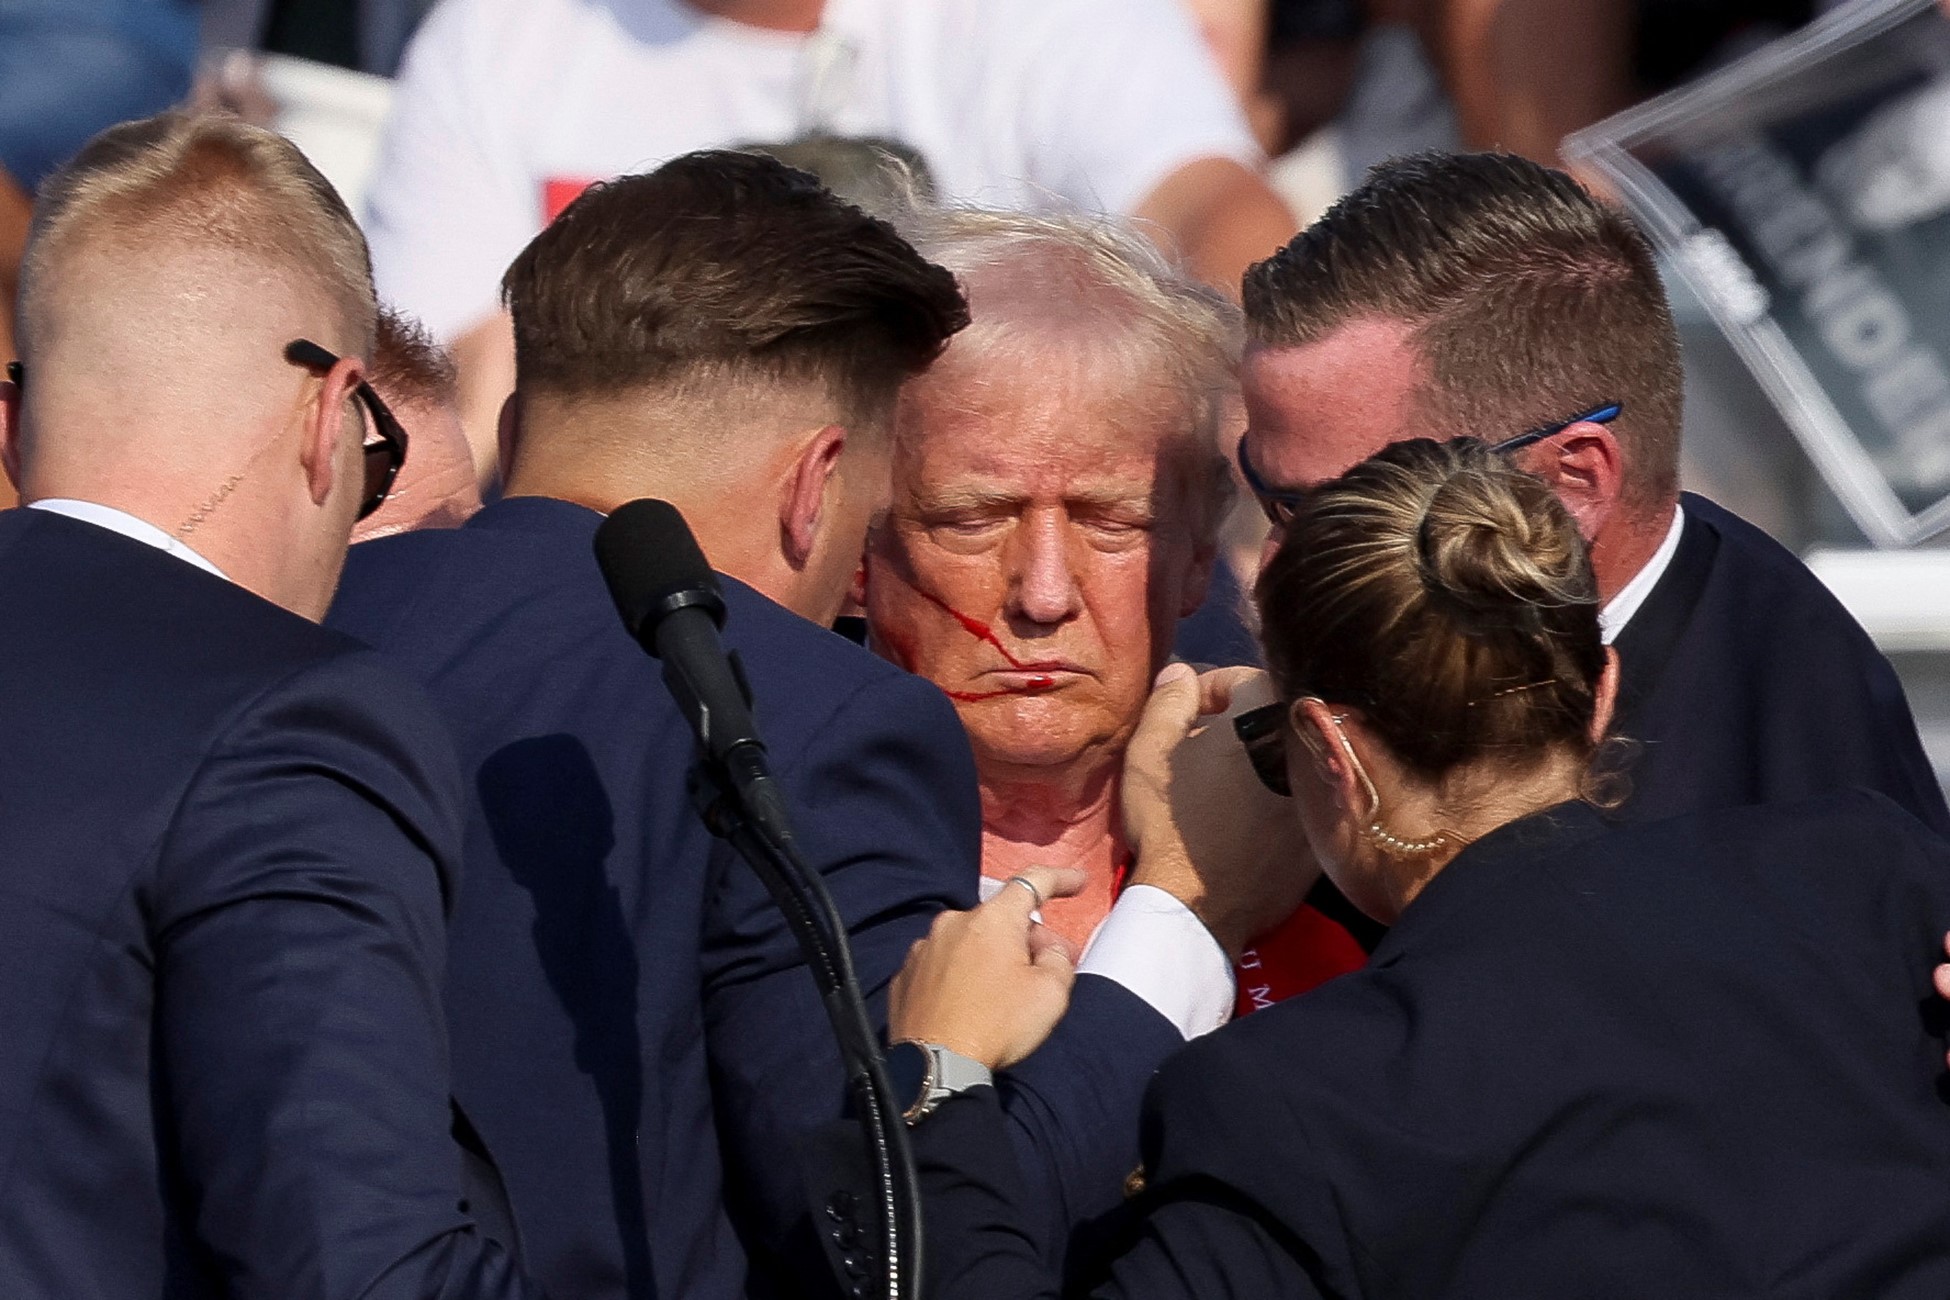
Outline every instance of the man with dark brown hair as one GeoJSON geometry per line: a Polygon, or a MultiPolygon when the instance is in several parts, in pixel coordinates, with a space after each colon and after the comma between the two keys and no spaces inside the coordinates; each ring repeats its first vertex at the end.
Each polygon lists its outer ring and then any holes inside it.
{"type": "Polygon", "coordinates": [[[1640,743],[1626,815],[1644,820],[1712,807],[1798,798],[1853,784],[1880,790],[1941,831],[1950,819],[1893,669],[1852,619],[1795,557],[1751,525],[1678,485],[1683,379],[1676,334],[1650,248],[1627,218],[1593,198],[1567,176],[1511,155],[1427,155],[1386,163],[1307,231],[1247,273],[1244,295],[1250,339],[1242,380],[1250,424],[1238,456],[1278,534],[1287,499],[1405,437],[1470,435],[1502,442],[1523,467],[1551,482],[1587,537],[1602,600],[1601,625],[1624,664],[1617,732],[1640,743]]]}
{"type": "MultiPolygon", "coordinates": [[[[528,247],[504,279],[522,374],[502,422],[508,493],[457,530],[409,533],[355,548],[332,622],[397,654],[447,712],[472,780],[464,889],[454,919],[449,999],[458,1092],[503,1168],[527,1260],[553,1293],[583,1297],[736,1297],[755,1292],[803,1294],[813,1282],[801,1249],[815,1251],[793,1154],[797,1136],[840,1117],[844,1080],[815,988],[783,920],[753,873],[704,830],[684,786],[694,743],[655,667],[622,628],[590,552],[603,513],[635,497],[662,496],[684,512],[726,589],[726,641],[740,654],[801,845],[847,921],[860,980],[873,1003],[936,911],[975,901],[981,819],[970,747],[939,690],[829,632],[889,490],[889,420],[900,383],[929,364],[967,316],[952,276],[918,256],[895,232],[770,158],[712,151],[592,189],[528,247]]],[[[1176,1031],[1123,988],[1098,988],[1103,1014],[1044,1051],[1044,1074],[1014,1085],[1054,1177],[1095,1167],[1093,1110],[1133,1114],[1158,1041],[1176,1031]]],[[[818,1228],[856,1253],[873,1230],[873,1206],[836,1207],[818,1228]]]]}
{"type": "Polygon", "coordinates": [[[379,646],[425,683],[455,731],[470,787],[463,890],[453,919],[448,999],[458,1094],[503,1167],[523,1244],[550,1292],[583,1297],[743,1295],[748,1254],[773,1256],[801,1204],[791,1170],[791,1135],[840,1115],[844,1082],[814,986],[784,923],[753,874],[704,828],[684,789],[692,741],[652,662],[621,627],[590,548],[604,513],[633,498],[661,496],[682,508],[725,583],[728,643],[740,651],[805,851],[848,919],[864,983],[884,983],[937,908],[966,901],[952,884],[964,872],[972,889],[978,818],[966,744],[940,694],[828,632],[888,486],[886,415],[903,378],[926,365],[966,317],[952,277],[925,262],[894,233],[771,159],[710,152],[591,190],[523,252],[504,279],[519,342],[521,381],[503,417],[507,494],[458,529],[411,532],[356,547],[331,623],[379,646]]]}

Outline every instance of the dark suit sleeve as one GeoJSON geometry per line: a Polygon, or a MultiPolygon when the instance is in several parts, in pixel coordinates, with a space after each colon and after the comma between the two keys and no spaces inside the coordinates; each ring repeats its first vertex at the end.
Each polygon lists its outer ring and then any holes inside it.
{"type": "Polygon", "coordinates": [[[1126,1179],[1139,1165],[1138,1121],[1145,1092],[1157,1068],[1185,1042],[1174,1025],[1136,995],[1105,976],[1079,975],[1068,1010],[1045,1045],[998,1079],[999,1094],[1017,1160],[1026,1178],[1025,1223],[1052,1264],[1061,1262],[1072,1228],[1117,1207],[1126,1179]]]}
{"type": "MultiPolygon", "coordinates": [[[[884,1025],[886,985],[939,910],[972,905],[979,871],[980,816],[971,751],[951,706],[932,686],[903,674],[877,673],[815,726],[799,753],[774,753],[801,850],[821,876],[849,930],[859,982],[876,1023],[884,1025]]],[[[807,1200],[789,1153],[799,1137],[831,1122],[844,1109],[844,1081],[834,1040],[815,986],[786,923],[752,870],[721,844],[716,854],[703,946],[705,1025],[731,1194],[760,1246],[777,1251],[781,1234],[804,1213],[807,1200]]]]}
{"type": "MultiPolygon", "coordinates": [[[[824,880],[849,928],[857,973],[876,1025],[884,1029],[886,987],[938,910],[972,906],[979,872],[980,812],[972,754],[953,708],[937,689],[913,677],[881,675],[840,704],[802,755],[783,757],[779,768],[803,851],[824,880]]],[[[733,1196],[775,1254],[785,1234],[803,1221],[811,1190],[799,1182],[796,1162],[779,1156],[841,1113],[845,1102],[838,1054],[812,979],[781,916],[752,871],[721,847],[705,952],[706,1024],[733,1196]]],[[[1137,1119],[1144,1089],[1157,1065],[1183,1041],[1165,1018],[1109,979],[1082,977],[1072,1009],[1045,1047],[1016,1069],[1004,1084],[1009,1138],[1024,1163],[1034,1218],[1026,1225],[1049,1258],[1058,1257],[1068,1227],[1116,1202],[1124,1177],[1137,1163],[1137,1119]]]]}
{"type": "Polygon", "coordinates": [[[260,697],[229,726],[192,781],[164,842],[148,906],[156,949],[158,1100],[171,1141],[170,1162],[189,1199],[192,1227],[232,1296],[286,1299],[535,1296],[503,1252],[474,1233],[460,1196],[461,1160],[450,1138],[448,1071],[440,983],[444,948],[441,862],[457,841],[458,776],[437,724],[416,697],[361,653],[306,669],[260,697]]]}
{"type": "MultiPolygon", "coordinates": [[[[1246,1195],[1211,1175],[1185,1172],[1133,1204],[1118,1232],[1104,1240],[1100,1258],[1073,1262],[1072,1283],[1062,1289],[1025,1220],[1026,1189],[1005,1136],[1008,1125],[994,1090],[976,1089],[947,1103],[913,1131],[927,1219],[928,1294],[936,1300],[1054,1300],[1059,1294],[1101,1300],[1264,1300],[1267,1296],[1308,1300],[1323,1295],[1305,1264],[1306,1248],[1246,1195]]],[[[862,1161],[835,1161],[827,1166],[828,1185],[859,1201],[869,1197],[862,1161]]],[[[1190,1119],[1172,1145],[1202,1148],[1213,1136],[1183,1106],[1190,1103],[1209,1111],[1212,1095],[1192,1084],[1200,1095],[1184,1097],[1172,1112],[1190,1119]]]]}

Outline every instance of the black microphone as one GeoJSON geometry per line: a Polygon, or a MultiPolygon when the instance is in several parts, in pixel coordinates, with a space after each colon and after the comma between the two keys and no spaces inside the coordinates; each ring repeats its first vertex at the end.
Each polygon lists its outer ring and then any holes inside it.
{"type": "Polygon", "coordinates": [[[664,682],[698,738],[702,759],[692,772],[693,795],[710,831],[731,842],[756,870],[790,925],[818,985],[870,1142],[880,1182],[887,1298],[917,1297],[924,1265],[918,1182],[908,1139],[853,969],[846,929],[819,876],[797,853],[782,792],[769,774],[765,749],[750,711],[750,691],[735,655],[728,655],[719,638],[727,611],[714,574],[680,512],[664,500],[642,499],[618,507],[597,529],[595,556],[625,626],[646,651],[662,662],[664,682]]]}
{"type": "Polygon", "coordinates": [[[707,760],[717,765],[751,815],[767,832],[789,838],[790,832],[779,793],[766,776],[765,751],[749,706],[749,691],[735,655],[725,652],[719,636],[726,610],[716,577],[681,513],[666,501],[642,498],[619,507],[599,526],[594,543],[597,562],[627,630],[649,654],[663,662],[663,679],[698,738],[707,760]]]}

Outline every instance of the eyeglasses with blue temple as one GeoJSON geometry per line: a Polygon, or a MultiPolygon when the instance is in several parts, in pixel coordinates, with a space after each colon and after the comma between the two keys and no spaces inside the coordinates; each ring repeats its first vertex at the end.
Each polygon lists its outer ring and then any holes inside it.
{"type": "MultiPolygon", "coordinates": [[[[1308,489],[1276,488],[1265,481],[1253,465],[1247,451],[1246,441],[1243,436],[1236,447],[1236,458],[1244,480],[1271,524],[1278,529],[1285,529],[1309,495],[1308,489]]],[[[1553,437],[1580,423],[1608,424],[1618,418],[1623,409],[1623,402],[1613,401],[1557,422],[1540,427],[1490,445],[1489,450],[1498,453],[1513,453],[1553,437]]]]}

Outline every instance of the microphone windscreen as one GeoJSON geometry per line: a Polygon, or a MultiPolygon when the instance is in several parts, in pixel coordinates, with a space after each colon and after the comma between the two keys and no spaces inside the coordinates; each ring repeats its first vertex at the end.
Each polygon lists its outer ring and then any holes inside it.
{"type": "Polygon", "coordinates": [[[614,510],[598,528],[594,541],[595,558],[629,634],[647,644],[656,622],[672,608],[701,603],[722,608],[714,573],[680,512],[669,503],[658,499],[637,499],[614,510]],[[691,599],[676,599],[686,593],[696,593],[691,599]]]}

